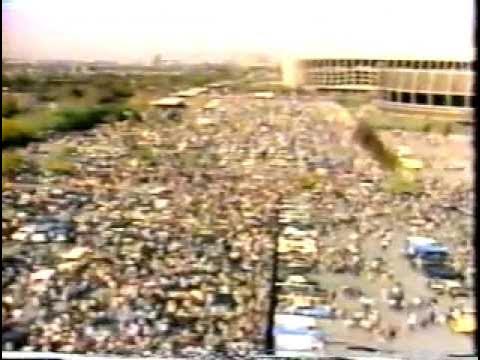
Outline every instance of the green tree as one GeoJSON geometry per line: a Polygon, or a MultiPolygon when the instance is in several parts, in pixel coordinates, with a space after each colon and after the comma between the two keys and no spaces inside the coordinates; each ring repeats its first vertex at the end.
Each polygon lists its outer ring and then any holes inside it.
{"type": "Polygon", "coordinates": [[[3,97],[2,106],[2,117],[9,118],[19,113],[20,112],[20,108],[18,100],[15,96],[11,95],[7,95],[3,97]]]}

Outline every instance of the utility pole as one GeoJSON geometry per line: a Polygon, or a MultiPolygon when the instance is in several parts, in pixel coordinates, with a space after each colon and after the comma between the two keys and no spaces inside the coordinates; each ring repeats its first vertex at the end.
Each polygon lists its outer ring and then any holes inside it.
{"type": "Polygon", "coordinates": [[[271,279],[270,298],[270,302],[266,332],[265,351],[266,354],[275,354],[275,338],[274,334],[275,322],[275,314],[278,301],[277,294],[277,286],[276,286],[278,275],[278,256],[277,252],[278,246],[278,241],[280,234],[280,225],[279,221],[280,211],[280,207],[284,196],[280,195],[276,202],[273,219],[270,225],[273,229],[272,234],[274,246],[272,257],[272,270],[271,279]]]}

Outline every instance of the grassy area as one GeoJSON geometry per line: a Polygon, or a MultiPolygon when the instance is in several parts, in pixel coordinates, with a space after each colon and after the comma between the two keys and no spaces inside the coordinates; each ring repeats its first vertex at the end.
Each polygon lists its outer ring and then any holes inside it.
{"type": "Polygon", "coordinates": [[[155,92],[151,91],[151,92],[143,90],[138,90],[140,91],[136,91],[135,95],[128,99],[127,105],[134,109],[138,111],[147,111],[150,107],[149,103],[152,101],[152,98],[157,97],[167,96],[169,94],[166,92],[155,92]]]}
{"type": "Polygon", "coordinates": [[[107,117],[111,115],[120,120],[127,119],[123,112],[129,109],[124,109],[114,106],[97,106],[99,107],[87,108],[72,108],[60,110],[54,114],[54,120],[50,129],[57,131],[83,130],[91,128],[96,124],[105,121],[107,117]]]}
{"type": "Polygon", "coordinates": [[[382,130],[400,130],[413,132],[436,133],[446,135],[453,133],[468,133],[470,126],[463,124],[445,116],[430,114],[410,114],[396,113],[382,110],[372,104],[366,104],[358,109],[355,113],[355,118],[366,123],[375,129],[382,130]]]}
{"type": "Polygon", "coordinates": [[[383,185],[383,190],[386,192],[397,195],[398,194],[418,194],[421,190],[421,186],[417,181],[409,179],[395,172],[390,175],[385,181],[383,185]]]}
{"type": "Polygon", "coordinates": [[[2,119],[2,148],[11,146],[24,145],[31,141],[40,139],[44,136],[46,131],[64,131],[89,129],[98,123],[104,122],[109,117],[120,120],[124,120],[131,116],[135,116],[135,112],[125,106],[117,105],[106,105],[87,108],[69,108],[53,111],[47,110],[43,110],[26,114],[20,115],[12,119],[2,119]]]}
{"type": "Polygon", "coordinates": [[[4,151],[6,152],[2,152],[2,176],[7,175],[13,175],[21,169],[25,164],[26,163],[24,158],[19,153],[12,151],[4,151]]]}
{"type": "Polygon", "coordinates": [[[35,94],[37,100],[43,102],[55,101],[61,106],[72,103],[79,106],[91,106],[101,103],[118,102],[120,103],[133,96],[139,91],[145,90],[150,91],[162,91],[169,92],[184,89],[188,87],[204,86],[210,83],[242,78],[243,70],[232,66],[219,66],[212,68],[198,68],[194,67],[173,72],[158,73],[128,74],[124,75],[100,73],[94,74],[66,74],[62,75],[44,74],[29,75],[2,73],[2,86],[7,87],[12,94],[35,94]]]}
{"type": "Polygon", "coordinates": [[[414,132],[435,133],[439,133],[445,135],[452,133],[463,133],[467,130],[466,126],[449,120],[434,118],[433,117],[417,116],[413,115],[408,117],[401,117],[393,115],[380,114],[378,115],[366,118],[365,121],[373,128],[381,130],[401,130],[414,132]]]}
{"type": "Polygon", "coordinates": [[[4,97],[2,93],[2,117],[4,117],[8,118],[13,116],[17,114],[21,111],[19,103],[18,98],[12,95],[5,95],[4,97]]]}
{"type": "Polygon", "coordinates": [[[131,150],[133,156],[139,160],[139,161],[148,166],[156,165],[155,164],[157,159],[156,155],[151,147],[144,145],[134,145],[131,150]]]}
{"type": "Polygon", "coordinates": [[[40,164],[41,169],[46,172],[58,175],[73,175],[76,171],[76,167],[68,154],[70,154],[64,150],[62,150],[51,154],[45,159],[40,164]]]}
{"type": "Polygon", "coordinates": [[[20,104],[16,104],[11,99],[16,99],[17,103],[20,98],[24,96],[30,96],[34,98],[37,103],[44,103],[54,102],[61,107],[69,107],[94,106],[99,104],[112,103],[122,103],[134,94],[133,88],[130,80],[119,76],[101,74],[94,77],[75,75],[38,75],[25,77],[24,75],[11,76],[5,75],[2,76],[2,83],[10,88],[11,93],[1,97],[10,99],[6,106],[2,104],[2,113],[4,117],[9,117],[18,113],[17,109],[20,104]]]}
{"type": "Polygon", "coordinates": [[[37,122],[32,119],[25,121],[19,119],[13,120],[9,120],[2,118],[2,148],[9,146],[24,145],[31,141],[39,138],[39,133],[40,129],[37,122]]]}
{"type": "Polygon", "coordinates": [[[317,173],[308,173],[304,174],[301,174],[296,180],[296,187],[300,190],[314,190],[317,186],[317,185],[321,183],[322,179],[322,176],[317,173]]]}
{"type": "Polygon", "coordinates": [[[23,145],[34,140],[42,139],[47,131],[64,131],[88,129],[109,117],[115,117],[121,120],[125,117],[124,109],[136,109],[131,115],[136,116],[135,111],[143,111],[148,109],[148,103],[152,96],[163,96],[171,92],[195,86],[203,86],[209,83],[238,78],[242,73],[238,68],[220,67],[211,69],[198,69],[194,68],[176,73],[131,75],[121,76],[112,74],[80,75],[2,75],[2,85],[8,87],[12,93],[3,95],[2,110],[2,148],[23,145]],[[34,108],[30,109],[24,109],[21,101],[25,96],[33,100],[34,108]],[[55,103],[56,108],[61,110],[47,110],[46,106],[51,102],[55,103]],[[44,104],[45,108],[37,106],[44,104]]]}
{"type": "Polygon", "coordinates": [[[339,104],[350,110],[355,110],[361,106],[365,104],[370,102],[372,100],[372,96],[369,94],[362,94],[364,93],[356,94],[350,94],[346,93],[344,94],[336,94],[334,97],[335,101],[339,104]]]}
{"type": "Polygon", "coordinates": [[[76,167],[71,156],[75,154],[75,149],[66,146],[60,148],[53,152],[40,162],[28,161],[18,151],[12,150],[8,150],[2,151],[2,176],[11,176],[17,174],[28,166],[36,170],[41,170],[44,172],[59,175],[70,175],[76,173],[76,167]]]}

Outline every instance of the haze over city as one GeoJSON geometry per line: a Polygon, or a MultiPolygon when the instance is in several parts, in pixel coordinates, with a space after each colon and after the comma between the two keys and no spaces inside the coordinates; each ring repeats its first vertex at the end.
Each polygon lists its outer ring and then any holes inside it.
{"type": "Polygon", "coordinates": [[[408,0],[398,3],[375,0],[358,1],[350,0],[316,2],[307,0],[267,1],[223,1],[217,0],[137,1],[111,0],[95,1],[91,0],[75,1],[46,0],[42,1],[12,0],[2,2],[2,41],[4,45],[4,56],[29,59],[65,59],[88,60],[99,59],[126,62],[149,62],[155,54],[159,53],[166,57],[187,60],[219,60],[233,58],[240,53],[260,53],[277,57],[287,53],[310,52],[340,55],[355,52],[362,52],[374,57],[378,53],[388,52],[401,57],[418,51],[441,55],[452,53],[469,56],[473,43],[474,1],[434,0],[408,0]]]}

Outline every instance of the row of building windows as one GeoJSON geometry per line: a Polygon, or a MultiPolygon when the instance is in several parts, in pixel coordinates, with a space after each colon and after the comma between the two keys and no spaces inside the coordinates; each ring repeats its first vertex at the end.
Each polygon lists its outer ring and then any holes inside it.
{"type": "Polygon", "coordinates": [[[335,85],[375,85],[378,81],[378,77],[376,73],[361,71],[350,70],[350,71],[333,72],[311,71],[306,74],[306,82],[309,84],[324,85],[328,86],[335,85]]]}
{"type": "Polygon", "coordinates": [[[369,79],[364,79],[360,78],[360,79],[349,80],[343,79],[334,79],[322,81],[307,81],[307,85],[329,86],[361,85],[374,85],[372,81],[369,79]]]}
{"type": "Polygon", "coordinates": [[[352,59],[323,59],[321,60],[306,60],[302,62],[306,68],[319,67],[363,67],[386,68],[422,69],[454,69],[461,70],[476,69],[476,61],[472,62],[445,61],[431,60],[368,60],[364,59],[360,60],[352,59]]]}
{"type": "Polygon", "coordinates": [[[474,102],[472,67],[476,66],[476,62],[420,61],[412,61],[394,60],[390,61],[370,60],[347,60],[337,59],[313,60],[304,60],[301,66],[303,72],[302,81],[305,85],[311,85],[321,88],[332,88],[357,90],[363,86],[380,90],[382,98],[388,102],[397,103],[466,108],[472,107],[474,102]]]}
{"type": "Polygon", "coordinates": [[[443,94],[417,93],[389,91],[384,91],[382,94],[383,100],[391,102],[424,105],[442,106],[463,107],[471,107],[475,100],[474,96],[449,95],[443,94]]]}
{"type": "Polygon", "coordinates": [[[407,72],[399,70],[381,72],[379,84],[382,88],[401,91],[414,92],[439,93],[451,94],[468,96],[472,94],[473,88],[473,72],[469,71],[419,71],[407,72]]]}
{"type": "Polygon", "coordinates": [[[438,69],[445,69],[466,70],[470,69],[472,64],[468,62],[441,61],[420,61],[398,60],[388,61],[383,64],[383,67],[390,68],[420,69],[429,69],[433,70],[438,69]]]}
{"type": "Polygon", "coordinates": [[[313,74],[309,76],[308,77],[308,78],[318,80],[332,80],[339,79],[343,81],[353,81],[356,79],[370,79],[375,82],[378,78],[375,74],[355,73],[334,74],[328,73],[324,73],[322,74],[313,74]]]}
{"type": "Polygon", "coordinates": [[[450,72],[446,71],[426,71],[422,70],[409,72],[399,70],[376,72],[369,72],[353,70],[341,71],[328,71],[308,70],[305,74],[304,82],[308,85],[331,86],[339,85],[343,86],[348,85],[367,85],[378,86],[384,90],[414,92],[437,93],[465,96],[471,95],[473,90],[472,76],[472,72],[463,71],[459,72],[454,71],[450,72]]]}
{"type": "Polygon", "coordinates": [[[358,70],[350,69],[352,70],[338,70],[334,71],[324,70],[309,70],[306,72],[307,76],[337,76],[335,77],[341,76],[345,77],[372,76],[376,76],[379,72],[366,71],[358,70]]]}

